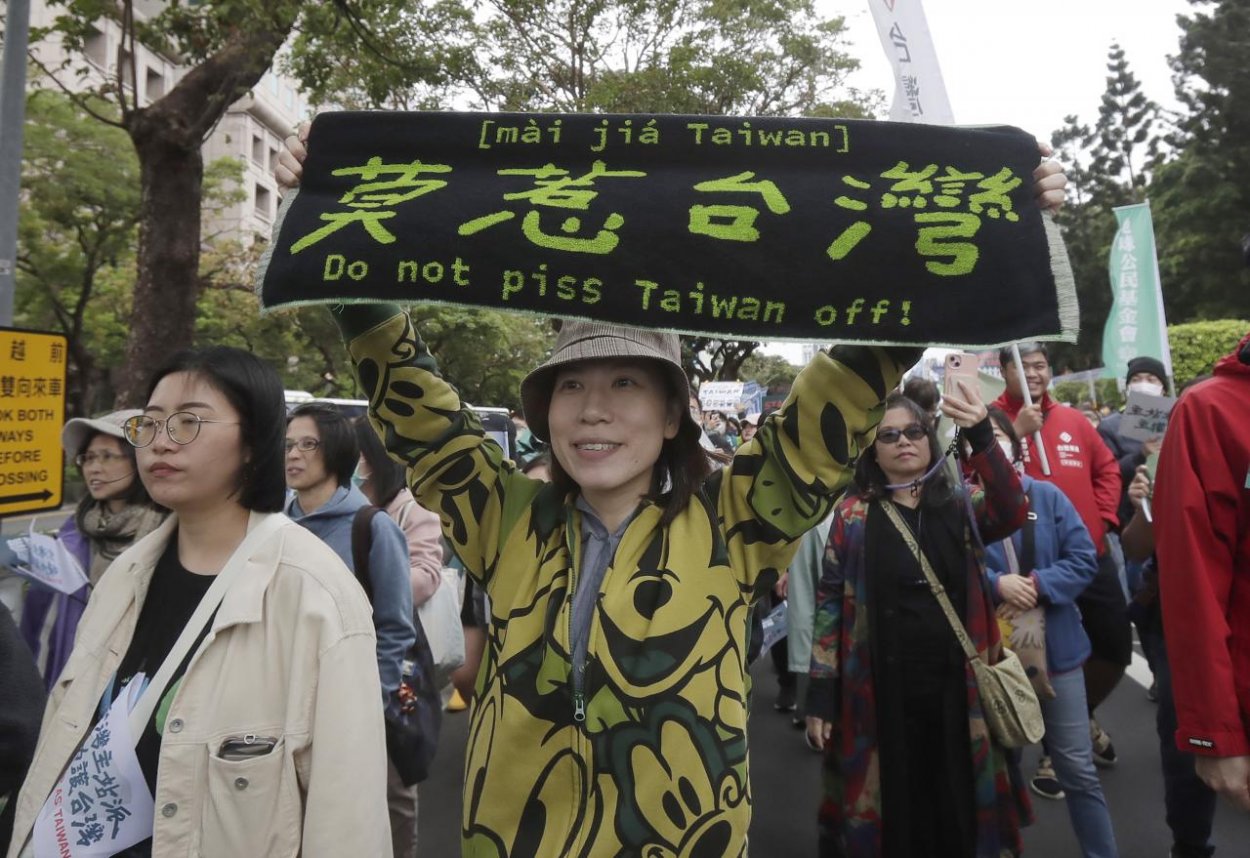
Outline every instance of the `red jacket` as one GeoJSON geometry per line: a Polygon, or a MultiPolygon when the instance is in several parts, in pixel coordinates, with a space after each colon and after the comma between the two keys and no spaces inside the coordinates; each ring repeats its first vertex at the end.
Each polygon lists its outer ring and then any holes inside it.
{"type": "MultiPolygon", "coordinates": [[[[1052,399],[1047,392],[1040,402],[1044,420],[1041,432],[1051,476],[1043,474],[1040,460],[1033,449],[1033,436],[1023,438],[1025,473],[1034,478],[1050,482],[1058,486],[1073,504],[1090,534],[1099,555],[1105,552],[1104,537],[1108,529],[1118,525],[1117,511],[1121,494],[1121,478],[1118,463],[1094,427],[1080,411],[1052,399]]],[[[994,402],[1014,421],[1023,406],[1023,401],[1005,392],[994,402]]]]}
{"type": "Polygon", "coordinates": [[[1164,440],[1153,496],[1153,515],[1163,614],[1178,719],[1177,746],[1186,751],[1217,757],[1250,755],[1250,337],[1248,333],[1237,351],[1218,362],[1214,378],[1188,390],[1174,408],[1164,440]]]}

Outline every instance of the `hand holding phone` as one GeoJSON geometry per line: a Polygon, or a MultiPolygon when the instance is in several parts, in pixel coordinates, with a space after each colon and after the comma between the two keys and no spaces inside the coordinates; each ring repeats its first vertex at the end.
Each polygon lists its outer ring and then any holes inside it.
{"type": "Polygon", "coordinates": [[[943,392],[944,396],[954,396],[958,398],[963,398],[957,382],[962,379],[970,385],[978,384],[979,356],[969,353],[953,353],[946,356],[945,361],[943,392]]]}

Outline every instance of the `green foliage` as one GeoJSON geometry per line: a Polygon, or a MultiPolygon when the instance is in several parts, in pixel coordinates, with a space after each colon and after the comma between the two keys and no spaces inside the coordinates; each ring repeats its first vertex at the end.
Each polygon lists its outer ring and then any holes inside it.
{"type": "Polygon", "coordinates": [[[528,372],[546,358],[554,341],[553,329],[547,320],[538,317],[456,307],[418,306],[413,308],[414,319],[431,350],[437,357],[442,374],[455,386],[463,399],[476,405],[520,409],[520,382],[528,372]]]}
{"type": "MultiPolygon", "coordinates": [[[[138,161],[126,133],[92,119],[61,93],[37,87],[28,95],[21,185],[34,191],[23,195],[20,216],[14,321],[21,326],[62,332],[69,341],[68,405],[71,413],[82,414],[108,407],[110,396],[108,370],[119,361],[126,334],[131,274],[139,211],[138,161]]],[[[109,107],[96,101],[95,109],[106,111],[109,107]]]]}
{"type": "Polygon", "coordinates": [[[1215,362],[1231,352],[1250,329],[1250,321],[1235,319],[1218,320],[1188,323],[1168,326],[1168,334],[1173,366],[1174,380],[1178,389],[1197,376],[1210,372],[1215,362]]]}
{"type": "Polygon", "coordinates": [[[1076,278],[1082,321],[1078,345],[1057,345],[1051,358],[1078,370],[1101,363],[1101,339],[1113,299],[1107,273],[1109,251],[1116,227],[1112,208],[1149,199],[1151,206],[1166,316],[1174,323],[1242,315],[1250,285],[1250,272],[1241,259],[1240,240],[1250,228],[1250,190],[1245,182],[1231,178],[1250,173],[1250,65],[1245,62],[1244,34],[1250,31],[1250,3],[1245,0],[1192,0],[1195,13],[1178,19],[1183,33],[1178,52],[1171,60],[1182,110],[1160,146],[1159,133],[1165,126],[1155,105],[1142,92],[1117,45],[1111,48],[1108,83],[1096,126],[1092,130],[1073,115],[1054,137],[1071,182],[1069,202],[1059,218],[1076,278]]]}
{"type": "MultiPolygon", "coordinates": [[[[1051,391],[1052,397],[1075,407],[1085,407],[1092,400],[1088,382],[1070,382],[1056,383],[1051,391]]],[[[1115,379],[1097,379],[1095,383],[1096,400],[1095,405],[1099,407],[1106,406],[1114,410],[1119,409],[1123,404],[1124,398],[1115,379]]]]}
{"type": "Polygon", "coordinates": [[[791,384],[801,369],[778,355],[770,355],[754,353],[744,361],[739,371],[739,380],[748,381],[755,381],[765,388],[775,384],[791,384]]]}

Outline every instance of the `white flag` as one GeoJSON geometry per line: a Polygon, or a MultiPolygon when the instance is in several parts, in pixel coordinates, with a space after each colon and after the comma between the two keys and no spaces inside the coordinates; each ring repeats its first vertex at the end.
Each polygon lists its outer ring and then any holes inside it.
{"type": "Polygon", "coordinates": [[[868,0],[883,46],[894,70],[896,84],[895,95],[889,118],[894,121],[947,125],[955,124],[941,74],[936,53],[920,0],[868,0]]]}

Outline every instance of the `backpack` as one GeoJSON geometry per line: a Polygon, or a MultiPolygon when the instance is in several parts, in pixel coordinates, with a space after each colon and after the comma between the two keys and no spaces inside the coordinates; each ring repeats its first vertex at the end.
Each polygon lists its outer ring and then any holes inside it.
{"type": "MultiPolygon", "coordinates": [[[[435,683],[435,671],[429,641],[415,609],[412,619],[416,634],[415,642],[405,655],[402,666],[400,684],[385,717],[386,737],[388,755],[406,787],[428,778],[437,747],[442,717],[442,702],[438,687],[435,683]]],[[[367,505],[357,511],[352,524],[352,553],[355,575],[372,604],[373,597],[369,571],[369,556],[372,545],[372,518],[381,511],[375,506],[367,505]]]]}

